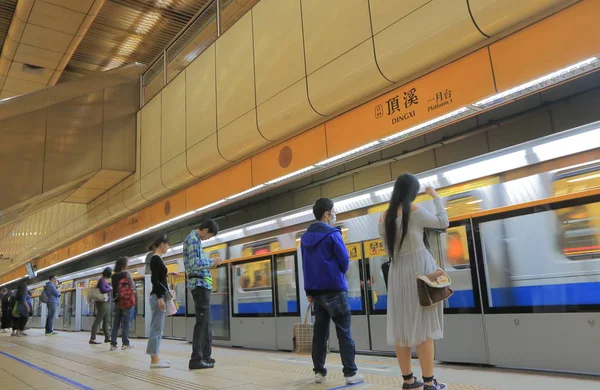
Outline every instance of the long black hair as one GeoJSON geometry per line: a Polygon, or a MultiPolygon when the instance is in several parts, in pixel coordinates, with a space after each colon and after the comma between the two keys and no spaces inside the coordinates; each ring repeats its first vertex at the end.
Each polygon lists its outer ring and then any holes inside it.
{"type": "Polygon", "coordinates": [[[114,271],[114,273],[117,273],[125,271],[127,267],[129,258],[124,256],[123,257],[119,257],[116,261],[114,271]]]}
{"type": "Polygon", "coordinates": [[[398,209],[402,207],[402,226],[400,243],[399,248],[401,248],[407,234],[409,221],[410,217],[411,205],[415,199],[419,191],[420,185],[418,179],[414,176],[410,174],[402,174],[396,180],[385,219],[385,232],[387,244],[387,250],[390,257],[395,253],[396,237],[396,233],[397,227],[396,220],[398,216],[398,209]]]}
{"type": "Polygon", "coordinates": [[[24,300],[27,293],[27,286],[25,282],[23,281],[24,282],[20,282],[17,288],[16,293],[16,299],[19,301],[24,300]]]}

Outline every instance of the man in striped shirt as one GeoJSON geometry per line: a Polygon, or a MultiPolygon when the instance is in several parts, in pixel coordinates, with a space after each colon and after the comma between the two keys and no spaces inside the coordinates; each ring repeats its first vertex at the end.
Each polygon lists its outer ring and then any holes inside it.
{"type": "Polygon", "coordinates": [[[183,244],[184,267],[188,280],[188,288],[191,292],[195,307],[196,323],[194,329],[192,345],[193,349],[189,365],[189,370],[209,368],[213,368],[215,362],[211,355],[212,333],[210,321],[210,297],[212,290],[212,275],[209,269],[219,266],[222,262],[221,258],[212,259],[207,257],[202,248],[202,241],[214,237],[218,232],[218,225],[213,219],[207,219],[188,235],[183,244]]]}

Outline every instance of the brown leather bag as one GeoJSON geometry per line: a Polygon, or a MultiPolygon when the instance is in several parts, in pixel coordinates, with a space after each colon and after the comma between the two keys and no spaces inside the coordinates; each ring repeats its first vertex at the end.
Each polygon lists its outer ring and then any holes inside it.
{"type": "Polygon", "coordinates": [[[448,274],[442,269],[435,270],[435,272],[423,275],[417,275],[417,287],[419,300],[421,307],[430,307],[447,299],[453,295],[453,290],[450,288],[451,280],[448,274]]]}

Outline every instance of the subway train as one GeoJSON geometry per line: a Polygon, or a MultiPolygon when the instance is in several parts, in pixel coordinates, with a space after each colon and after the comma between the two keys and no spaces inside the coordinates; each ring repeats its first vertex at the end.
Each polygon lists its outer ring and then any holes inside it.
{"type": "MultiPolygon", "coordinates": [[[[595,144],[600,137],[597,123],[419,174],[421,185],[434,185],[445,202],[451,222],[449,229],[428,234],[431,251],[438,262],[451,276],[454,293],[445,303],[444,339],[436,341],[436,358],[442,361],[594,373],[594,358],[599,346],[600,302],[600,155],[595,144]],[[559,334],[573,330],[568,340],[559,334]]],[[[303,283],[300,238],[313,218],[311,206],[299,209],[224,231],[203,245],[208,256],[227,259],[220,267],[212,270],[214,282],[211,304],[211,316],[215,345],[273,350],[293,350],[292,329],[310,309],[302,290],[303,283]]],[[[389,259],[378,235],[377,224],[391,194],[391,184],[386,184],[335,199],[339,223],[352,262],[347,275],[354,338],[357,350],[367,353],[390,353],[394,349],[386,343],[387,292],[380,266],[389,259]]],[[[60,277],[62,294],[56,329],[71,331],[89,331],[94,320],[94,304],[87,299],[88,292],[94,285],[107,264],[60,277]]],[[[164,337],[191,340],[195,313],[192,297],[187,288],[182,256],[182,245],[175,245],[164,256],[169,272],[169,282],[177,294],[177,314],[166,319],[164,337]]],[[[130,269],[136,282],[137,305],[133,314],[132,336],[147,337],[149,325],[148,289],[150,276],[145,273],[144,261],[146,254],[137,254],[130,259],[130,269]]],[[[34,313],[30,326],[44,326],[46,308],[38,302],[43,283],[32,285],[34,313]]],[[[433,212],[433,204],[424,193],[416,201],[433,212]]],[[[337,342],[333,326],[329,346],[336,350],[337,342]]]]}

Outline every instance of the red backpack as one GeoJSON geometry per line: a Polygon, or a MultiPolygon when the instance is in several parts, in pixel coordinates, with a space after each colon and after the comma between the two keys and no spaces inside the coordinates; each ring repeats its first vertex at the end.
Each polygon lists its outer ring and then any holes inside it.
{"type": "Polygon", "coordinates": [[[117,307],[121,309],[129,309],[135,306],[136,301],[135,298],[135,294],[132,286],[128,277],[124,277],[119,280],[118,284],[117,303],[117,307]]]}

